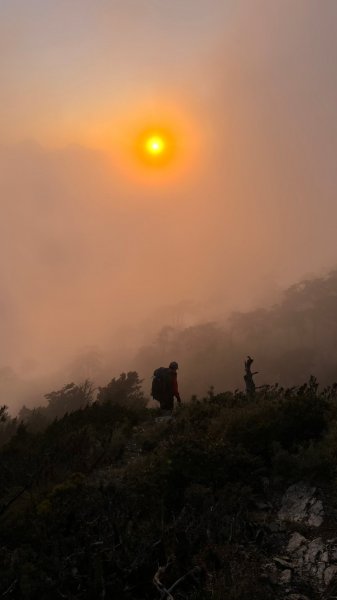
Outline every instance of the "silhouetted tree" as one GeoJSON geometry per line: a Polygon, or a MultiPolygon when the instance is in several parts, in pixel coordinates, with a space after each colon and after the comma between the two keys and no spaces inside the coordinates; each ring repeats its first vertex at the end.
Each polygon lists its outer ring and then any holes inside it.
{"type": "Polygon", "coordinates": [[[5,405],[4,405],[0,407],[0,422],[5,422],[7,420],[8,416],[8,407],[5,405]]]}
{"type": "Polygon", "coordinates": [[[123,373],[117,378],[113,378],[106,387],[99,387],[99,391],[97,397],[97,401],[102,403],[106,402],[121,403],[119,404],[130,403],[145,404],[146,402],[141,388],[142,380],[139,379],[138,373],[134,371],[131,371],[127,373],[123,373]]]}
{"type": "Polygon", "coordinates": [[[45,397],[48,401],[47,413],[49,418],[54,418],[62,416],[67,412],[72,412],[89,404],[92,402],[94,389],[92,382],[86,379],[83,384],[77,385],[73,383],[68,384],[58,391],[54,391],[45,395],[45,397]]]}
{"type": "Polygon", "coordinates": [[[39,407],[31,409],[23,406],[18,415],[18,419],[26,424],[30,430],[35,432],[43,430],[54,419],[63,417],[67,413],[71,413],[92,403],[94,394],[94,387],[91,381],[87,380],[78,386],[74,383],[67,384],[59,390],[50,392],[44,396],[48,401],[47,407],[39,407]]]}
{"type": "Polygon", "coordinates": [[[245,364],[245,373],[244,378],[246,389],[247,396],[252,397],[255,395],[256,388],[255,383],[253,379],[253,376],[259,372],[255,371],[257,372],[252,372],[251,370],[251,366],[254,361],[250,356],[247,356],[247,358],[244,364],[245,364]]]}

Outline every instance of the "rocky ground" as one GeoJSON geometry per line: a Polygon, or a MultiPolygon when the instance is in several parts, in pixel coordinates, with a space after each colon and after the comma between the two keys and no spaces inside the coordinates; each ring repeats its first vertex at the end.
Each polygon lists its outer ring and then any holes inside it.
{"type": "MultiPolygon", "coordinates": [[[[268,587],[275,590],[275,597],[290,600],[314,600],[319,599],[330,600],[337,599],[337,522],[327,507],[326,494],[323,490],[301,481],[289,486],[283,494],[270,491],[268,479],[264,483],[266,495],[257,499],[249,514],[250,523],[244,525],[245,529],[251,528],[249,546],[263,555],[259,579],[265,580],[268,587]]],[[[135,436],[130,439],[126,447],[123,459],[124,463],[135,463],[142,454],[142,450],[137,440],[137,435],[146,433],[146,426],[135,427],[135,436]]],[[[240,537],[242,524],[233,520],[231,526],[230,541],[240,537]]],[[[109,474],[106,469],[96,476],[96,483],[109,480],[109,474]]],[[[169,417],[161,417],[155,420],[159,423],[169,423],[169,417]]],[[[239,549],[245,551],[245,546],[239,544],[239,549]]]]}
{"type": "Polygon", "coordinates": [[[277,511],[271,502],[257,502],[255,520],[261,524],[260,534],[266,537],[264,546],[271,552],[264,562],[262,570],[262,577],[280,590],[281,596],[290,600],[312,600],[316,598],[332,599],[337,597],[337,533],[336,524],[332,524],[324,508],[324,495],[322,491],[303,482],[299,482],[290,486],[281,498],[276,501],[277,511]]]}

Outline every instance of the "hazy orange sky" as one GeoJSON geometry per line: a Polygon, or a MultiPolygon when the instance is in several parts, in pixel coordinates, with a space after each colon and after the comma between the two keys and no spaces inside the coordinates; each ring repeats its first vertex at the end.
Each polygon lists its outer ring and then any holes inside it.
{"type": "Polygon", "coordinates": [[[182,322],[217,318],[232,310],[246,309],[276,299],[276,291],[306,275],[318,274],[336,266],[337,38],[337,1],[329,0],[57,0],[0,0],[0,185],[2,212],[0,238],[2,341],[0,365],[10,365],[27,376],[57,368],[88,345],[126,353],[181,314],[182,322]],[[132,151],[135,136],[153,122],[167,128],[175,138],[175,154],[171,163],[161,170],[142,165],[132,151]]]}

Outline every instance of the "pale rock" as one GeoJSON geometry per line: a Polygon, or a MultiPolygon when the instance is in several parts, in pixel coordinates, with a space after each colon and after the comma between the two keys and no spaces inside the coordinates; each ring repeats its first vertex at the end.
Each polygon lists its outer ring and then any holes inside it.
{"type": "Polygon", "coordinates": [[[321,553],[323,553],[324,549],[323,543],[321,538],[316,538],[310,542],[308,546],[308,550],[305,558],[307,563],[315,563],[317,559],[317,556],[321,553]]]}
{"type": "Polygon", "coordinates": [[[174,417],[171,415],[165,415],[155,418],[155,422],[158,423],[166,423],[170,422],[174,420],[174,417]]]}
{"type": "Polygon", "coordinates": [[[333,548],[330,554],[331,558],[331,560],[336,561],[337,561],[337,547],[333,547],[333,548]]]}
{"type": "Polygon", "coordinates": [[[300,547],[307,543],[307,542],[306,538],[299,533],[298,532],[294,532],[289,541],[287,548],[287,552],[292,553],[296,552],[300,547]]]}
{"type": "Polygon", "coordinates": [[[278,514],[279,519],[283,521],[299,522],[314,527],[318,527],[322,524],[324,514],[322,502],[315,497],[316,489],[315,487],[311,487],[303,482],[300,482],[289,487],[283,497],[281,508],[278,514]]]}
{"type": "Polygon", "coordinates": [[[313,503],[309,509],[309,513],[307,521],[307,524],[312,527],[318,527],[322,524],[324,515],[323,505],[321,500],[315,500],[317,501],[313,503]]]}
{"type": "Polygon", "coordinates": [[[332,565],[328,567],[327,567],[324,572],[324,582],[326,586],[328,586],[337,572],[337,567],[336,565],[332,565]]]}
{"type": "Polygon", "coordinates": [[[289,569],[285,569],[281,574],[279,579],[281,584],[287,585],[291,582],[292,574],[291,570],[289,569]]]}
{"type": "Polygon", "coordinates": [[[324,576],[324,573],[326,569],[326,563],[320,563],[317,568],[317,578],[321,580],[323,580],[324,576]]]}

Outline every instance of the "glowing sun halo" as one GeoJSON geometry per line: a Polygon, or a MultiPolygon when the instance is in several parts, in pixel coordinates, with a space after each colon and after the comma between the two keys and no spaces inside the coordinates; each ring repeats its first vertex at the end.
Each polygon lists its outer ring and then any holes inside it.
{"type": "Polygon", "coordinates": [[[175,152],[175,146],[172,134],[164,129],[155,128],[157,129],[152,129],[143,130],[136,141],[136,153],[141,163],[153,168],[161,168],[166,166],[171,162],[175,152]]]}

